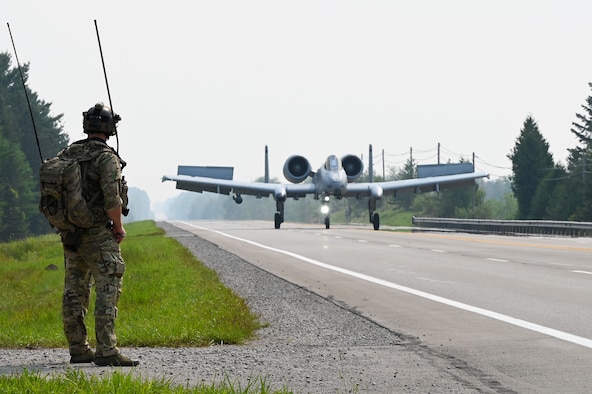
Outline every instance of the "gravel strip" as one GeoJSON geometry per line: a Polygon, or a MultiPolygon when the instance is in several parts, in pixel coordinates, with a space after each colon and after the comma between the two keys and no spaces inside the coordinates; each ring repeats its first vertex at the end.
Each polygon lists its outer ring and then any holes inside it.
{"type": "MultiPolygon", "coordinates": [[[[244,345],[225,345],[219,344],[204,348],[124,348],[123,353],[141,361],[140,366],[121,370],[147,378],[164,378],[181,385],[211,384],[226,381],[242,391],[248,387],[259,388],[262,383],[273,390],[289,389],[296,393],[352,393],[362,392],[385,393],[469,393],[498,391],[459,361],[450,359],[422,345],[417,339],[395,333],[328,300],[266,272],[198,237],[165,222],[158,222],[171,238],[176,239],[205,264],[217,272],[222,282],[246,300],[253,312],[270,325],[258,332],[258,338],[244,345]]],[[[67,349],[1,349],[0,354],[0,374],[18,373],[25,369],[53,374],[73,368],[100,375],[108,374],[113,368],[90,365],[69,365],[67,349]]]]}

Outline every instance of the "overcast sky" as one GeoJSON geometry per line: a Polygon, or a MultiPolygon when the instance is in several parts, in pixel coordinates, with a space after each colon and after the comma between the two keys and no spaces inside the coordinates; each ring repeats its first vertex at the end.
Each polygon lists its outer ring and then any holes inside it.
{"type": "Polygon", "coordinates": [[[284,181],[282,169],[285,159],[292,154],[304,155],[315,169],[330,155],[359,154],[367,164],[369,143],[373,145],[375,166],[381,175],[381,155],[384,150],[386,167],[401,167],[412,149],[421,165],[436,162],[436,145],[441,144],[442,160],[470,159],[475,152],[477,169],[496,176],[509,175],[511,163],[507,158],[527,116],[532,115],[549,144],[555,160],[563,162],[576,141],[569,129],[591,92],[588,83],[592,81],[592,2],[584,0],[540,0],[308,1],[104,1],[97,2],[4,0],[1,8],[6,30],[0,37],[0,50],[14,55],[6,23],[10,25],[21,63],[30,62],[29,87],[52,106],[53,114],[64,114],[64,128],[72,141],[83,138],[80,114],[99,101],[108,102],[94,23],[98,23],[114,109],[123,118],[119,125],[120,155],[129,163],[124,172],[130,185],[147,191],[153,203],[178,194],[172,182],[160,183],[163,174],[176,174],[177,165],[235,166],[235,180],[254,180],[264,174],[264,145],[270,146],[270,175],[284,181]]]}

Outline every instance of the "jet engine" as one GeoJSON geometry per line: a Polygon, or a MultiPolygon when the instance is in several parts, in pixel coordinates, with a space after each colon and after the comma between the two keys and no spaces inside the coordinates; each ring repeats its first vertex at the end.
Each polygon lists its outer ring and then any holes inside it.
{"type": "Polygon", "coordinates": [[[341,158],[343,168],[347,175],[348,182],[352,182],[359,178],[363,174],[364,166],[362,160],[358,157],[354,155],[347,155],[341,158]]]}
{"type": "Polygon", "coordinates": [[[288,158],[284,164],[283,173],[285,178],[289,181],[293,183],[301,183],[310,175],[312,170],[309,161],[305,158],[299,155],[295,155],[288,158]]]}

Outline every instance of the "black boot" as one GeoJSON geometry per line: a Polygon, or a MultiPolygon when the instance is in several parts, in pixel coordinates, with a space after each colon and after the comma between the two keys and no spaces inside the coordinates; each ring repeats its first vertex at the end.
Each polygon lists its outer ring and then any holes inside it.
{"type": "Polygon", "coordinates": [[[99,366],[135,366],[139,365],[139,360],[133,360],[121,354],[116,354],[111,356],[103,357],[95,357],[94,363],[99,366]]]}
{"type": "Polygon", "coordinates": [[[71,363],[73,364],[78,363],[88,363],[93,362],[95,358],[95,354],[91,349],[87,349],[84,353],[76,354],[71,354],[70,364],[71,363]]]}

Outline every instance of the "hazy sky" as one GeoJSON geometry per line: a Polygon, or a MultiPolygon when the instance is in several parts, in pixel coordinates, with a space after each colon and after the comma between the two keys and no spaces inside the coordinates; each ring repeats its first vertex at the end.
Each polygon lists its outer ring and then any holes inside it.
{"type": "Polygon", "coordinates": [[[367,164],[369,143],[373,145],[375,166],[381,175],[381,154],[384,149],[386,167],[402,167],[411,147],[420,164],[434,163],[438,142],[442,148],[442,160],[477,157],[476,167],[495,176],[509,175],[511,163],[507,158],[527,116],[533,115],[556,160],[564,162],[570,148],[577,144],[570,129],[591,91],[587,84],[592,81],[592,2],[584,0],[541,0],[307,1],[110,1],[95,2],[4,0],[1,8],[6,30],[0,37],[0,51],[13,52],[6,23],[10,24],[21,63],[31,62],[29,85],[44,101],[51,102],[54,114],[64,113],[64,127],[72,141],[82,138],[81,113],[99,101],[108,102],[94,23],[98,23],[115,112],[124,118],[119,124],[120,154],[129,163],[124,172],[130,186],[142,188],[155,203],[179,193],[172,182],[160,183],[163,174],[175,174],[177,165],[235,166],[235,180],[253,180],[263,175],[264,145],[270,146],[270,175],[283,181],[282,169],[285,158],[296,153],[308,158],[315,170],[329,154],[362,154],[367,164]]]}

